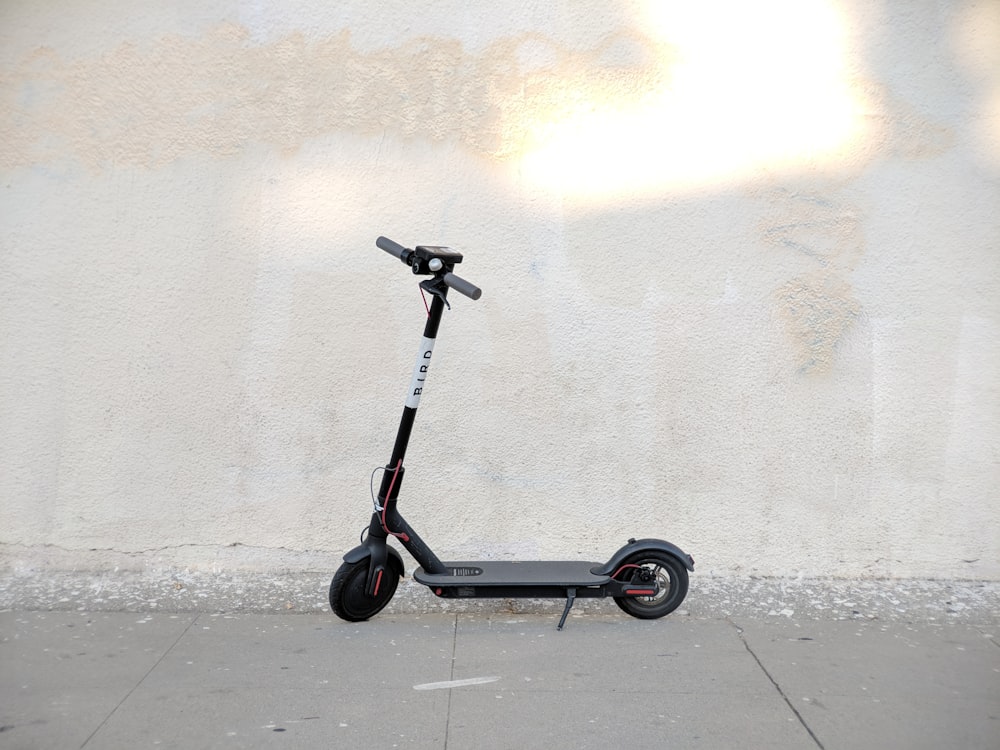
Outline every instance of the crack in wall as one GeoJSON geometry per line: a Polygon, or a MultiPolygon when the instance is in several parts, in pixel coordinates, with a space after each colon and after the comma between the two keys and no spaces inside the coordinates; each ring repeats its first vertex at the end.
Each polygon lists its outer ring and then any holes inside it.
{"type": "MultiPolygon", "coordinates": [[[[224,549],[243,548],[251,551],[284,552],[293,554],[314,552],[316,550],[298,550],[282,546],[277,547],[258,545],[248,545],[238,542],[214,544],[194,543],[183,543],[149,548],[129,550],[112,547],[71,547],[52,543],[34,544],[26,544],[18,542],[0,542],[0,553],[6,550],[19,549],[27,551],[48,550],[70,553],[84,553],[105,552],[131,556],[136,556],[153,554],[184,549],[220,550],[224,549]]],[[[327,550],[322,553],[327,554],[327,550]]]]}
{"type": "Polygon", "coordinates": [[[326,577],[339,563],[341,552],[330,550],[298,550],[285,547],[254,546],[241,544],[176,544],[137,550],[122,550],[111,547],[99,548],[76,548],[54,544],[29,545],[0,543],[0,578],[6,575],[14,578],[37,577],[54,578],[64,574],[88,576],[106,581],[133,576],[150,576],[158,580],[195,575],[219,576],[253,574],[270,575],[276,579],[319,571],[326,577]]]}

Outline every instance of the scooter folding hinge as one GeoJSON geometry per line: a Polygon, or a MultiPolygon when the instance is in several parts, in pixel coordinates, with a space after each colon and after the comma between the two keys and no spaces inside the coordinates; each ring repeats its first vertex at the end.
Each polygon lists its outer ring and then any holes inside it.
{"type": "Polygon", "coordinates": [[[395,466],[390,464],[383,467],[383,475],[377,496],[373,497],[374,504],[378,512],[381,512],[386,504],[397,497],[399,493],[405,471],[405,467],[400,463],[395,466]]]}
{"type": "Polygon", "coordinates": [[[451,309],[446,295],[447,287],[442,278],[436,277],[422,281],[419,285],[419,287],[434,296],[441,298],[448,310],[451,309]]]}

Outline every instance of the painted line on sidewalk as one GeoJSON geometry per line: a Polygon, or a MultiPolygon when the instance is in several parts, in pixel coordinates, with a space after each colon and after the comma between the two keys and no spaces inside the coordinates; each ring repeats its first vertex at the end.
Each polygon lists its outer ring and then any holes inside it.
{"type": "Polygon", "coordinates": [[[425,690],[448,689],[475,685],[486,684],[498,681],[501,677],[495,676],[488,677],[480,677],[457,680],[419,684],[412,686],[416,690],[425,690]]]}

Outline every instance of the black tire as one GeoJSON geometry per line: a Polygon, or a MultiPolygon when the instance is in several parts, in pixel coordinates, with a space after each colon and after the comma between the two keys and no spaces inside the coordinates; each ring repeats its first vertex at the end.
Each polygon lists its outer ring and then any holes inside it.
{"type": "MultiPolygon", "coordinates": [[[[688,573],[682,562],[670,554],[654,551],[636,553],[625,560],[624,565],[634,565],[647,570],[655,576],[659,584],[659,593],[651,597],[614,597],[616,604],[624,611],[634,617],[642,619],[654,619],[662,617],[675,610],[685,598],[688,590],[688,573]]],[[[618,580],[629,580],[629,576],[635,576],[639,572],[634,568],[626,568],[619,573],[618,580]]]]}
{"type": "Polygon", "coordinates": [[[343,563],[332,578],[329,594],[330,605],[333,611],[340,618],[350,622],[364,621],[378,613],[388,604],[395,592],[400,576],[391,564],[386,568],[376,596],[371,597],[366,594],[365,587],[370,560],[366,559],[356,563],[343,563]]]}

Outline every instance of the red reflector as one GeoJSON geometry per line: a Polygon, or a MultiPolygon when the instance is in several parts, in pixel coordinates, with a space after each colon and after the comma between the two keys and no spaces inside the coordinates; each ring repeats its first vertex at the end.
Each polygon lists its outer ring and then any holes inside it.
{"type": "Polygon", "coordinates": [[[374,590],[374,595],[377,596],[381,581],[383,572],[380,568],[374,590]]]}
{"type": "Polygon", "coordinates": [[[437,596],[441,596],[442,592],[442,588],[438,588],[434,591],[437,596]]]}
{"type": "Polygon", "coordinates": [[[625,595],[640,595],[651,596],[655,594],[655,591],[651,589],[630,589],[625,591],[625,595]]]}

